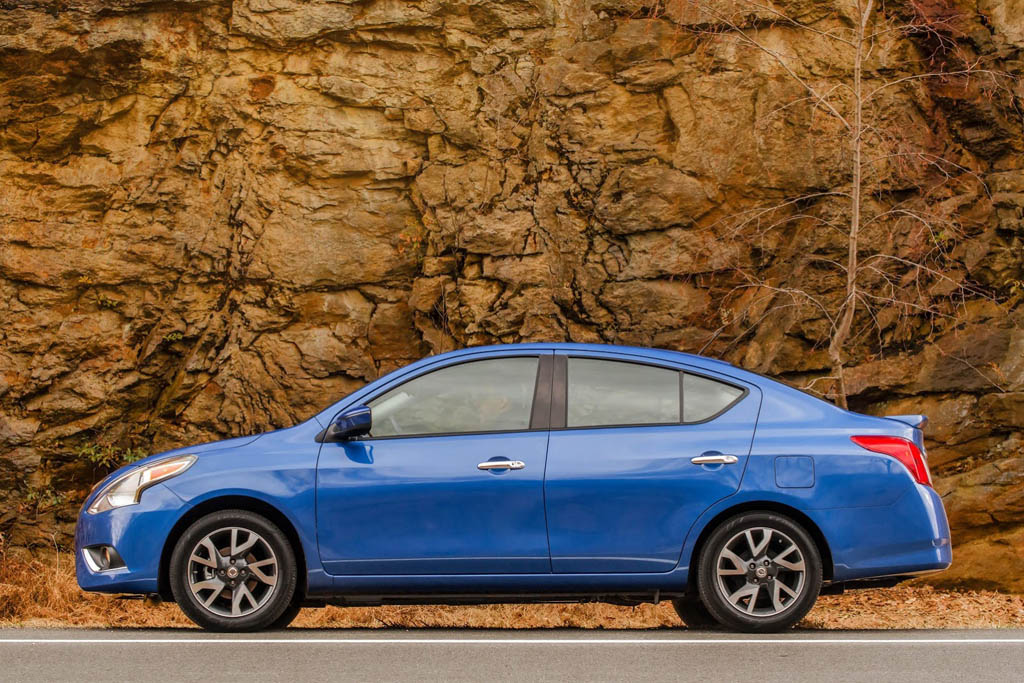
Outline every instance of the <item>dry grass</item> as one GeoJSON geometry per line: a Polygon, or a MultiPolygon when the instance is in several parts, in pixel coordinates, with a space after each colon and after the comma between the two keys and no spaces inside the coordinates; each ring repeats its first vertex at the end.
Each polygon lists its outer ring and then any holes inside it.
{"type": "MultiPolygon", "coordinates": [[[[333,608],[304,610],[293,626],[315,628],[559,628],[563,627],[617,629],[682,628],[681,623],[668,603],[630,608],[596,604],[574,605],[502,605],[471,607],[400,606],[365,608],[333,608]]],[[[0,555],[0,626],[165,627],[188,627],[193,626],[173,604],[150,607],[139,601],[85,593],[78,589],[67,554],[44,560],[0,555]]],[[[924,585],[857,591],[838,596],[824,596],[799,626],[817,629],[861,629],[1024,628],[1024,596],[982,591],[940,591],[924,585]]]]}

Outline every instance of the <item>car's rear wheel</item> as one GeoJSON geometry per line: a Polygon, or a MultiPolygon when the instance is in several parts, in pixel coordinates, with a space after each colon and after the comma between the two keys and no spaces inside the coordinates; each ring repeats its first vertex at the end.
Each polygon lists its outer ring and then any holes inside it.
{"type": "Polygon", "coordinates": [[[719,626],[719,624],[704,605],[697,594],[688,594],[672,600],[672,605],[676,612],[687,628],[699,630],[713,629],[719,626]]]}
{"type": "Polygon", "coordinates": [[[288,540],[276,525],[259,515],[243,510],[230,510],[210,514],[194,522],[180,537],[172,554],[169,575],[171,587],[176,601],[186,615],[198,625],[208,630],[241,632],[281,626],[279,622],[292,607],[297,580],[295,555],[288,540]]]}
{"type": "Polygon", "coordinates": [[[697,580],[701,599],[711,615],[724,626],[747,632],[776,632],[792,627],[813,607],[821,587],[822,569],[820,555],[812,538],[801,526],[783,515],[767,512],[749,512],[730,518],[714,531],[702,549],[697,580]]]}

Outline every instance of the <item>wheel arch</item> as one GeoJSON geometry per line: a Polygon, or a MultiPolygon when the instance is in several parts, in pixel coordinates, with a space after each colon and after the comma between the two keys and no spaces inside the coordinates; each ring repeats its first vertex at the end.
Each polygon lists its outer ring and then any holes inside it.
{"type": "Polygon", "coordinates": [[[826,538],[817,524],[805,513],[796,508],[782,503],[764,500],[765,501],[749,501],[737,504],[718,513],[705,525],[699,534],[690,557],[688,577],[687,576],[688,592],[695,592],[700,555],[707,540],[715,530],[726,520],[738,514],[757,511],[772,512],[787,516],[804,528],[814,541],[822,560],[822,572],[824,581],[831,581],[834,576],[834,569],[832,553],[826,538]]]}
{"type": "Polygon", "coordinates": [[[161,552],[158,580],[158,591],[163,600],[173,601],[169,578],[170,560],[177,541],[189,526],[197,520],[211,513],[224,510],[243,510],[261,515],[275,524],[284,534],[292,547],[297,565],[296,597],[300,599],[305,598],[307,587],[307,565],[304,549],[294,524],[278,509],[265,501],[245,495],[224,495],[205,500],[190,508],[186,512],[175,524],[168,535],[161,552]]]}

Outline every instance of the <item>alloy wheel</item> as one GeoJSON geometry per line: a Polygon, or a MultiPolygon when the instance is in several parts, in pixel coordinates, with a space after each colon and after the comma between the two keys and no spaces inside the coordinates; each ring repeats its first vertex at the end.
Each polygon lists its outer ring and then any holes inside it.
{"type": "Polygon", "coordinates": [[[259,534],[249,529],[233,526],[218,529],[204,536],[193,548],[189,556],[187,570],[187,583],[192,594],[203,608],[221,617],[244,617],[257,611],[269,601],[276,590],[279,574],[278,560],[270,544],[259,534]]]}
{"type": "Polygon", "coordinates": [[[806,567],[804,557],[797,543],[780,530],[767,527],[751,527],[738,532],[722,547],[715,564],[717,584],[722,595],[731,607],[744,615],[758,617],[772,617],[785,611],[798,601],[806,585],[806,567]]]}

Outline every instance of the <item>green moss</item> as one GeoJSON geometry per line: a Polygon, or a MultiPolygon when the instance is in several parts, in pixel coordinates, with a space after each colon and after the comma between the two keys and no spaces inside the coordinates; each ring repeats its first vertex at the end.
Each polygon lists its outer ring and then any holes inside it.
{"type": "Polygon", "coordinates": [[[107,468],[114,468],[137,461],[146,456],[145,450],[141,448],[121,448],[111,445],[103,445],[95,443],[89,443],[81,446],[76,450],[76,455],[87,460],[98,467],[107,468]]]}
{"type": "Polygon", "coordinates": [[[68,499],[67,494],[56,490],[50,486],[47,487],[29,488],[24,491],[23,498],[28,507],[38,511],[47,509],[60,507],[66,503],[68,499]]]}
{"type": "Polygon", "coordinates": [[[114,310],[118,309],[123,303],[123,302],[111,299],[101,294],[97,295],[97,303],[99,307],[103,309],[114,310]]]}

